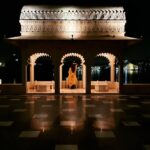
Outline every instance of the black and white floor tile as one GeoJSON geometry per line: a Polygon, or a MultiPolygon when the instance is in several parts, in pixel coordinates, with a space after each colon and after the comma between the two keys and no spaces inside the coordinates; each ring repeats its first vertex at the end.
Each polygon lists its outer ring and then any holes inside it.
{"type": "Polygon", "coordinates": [[[0,95],[0,149],[5,150],[15,149],[16,150],[35,150],[39,149],[50,150],[92,150],[90,149],[99,150],[150,150],[150,95],[102,95],[65,95],[44,95],[0,95]]]}

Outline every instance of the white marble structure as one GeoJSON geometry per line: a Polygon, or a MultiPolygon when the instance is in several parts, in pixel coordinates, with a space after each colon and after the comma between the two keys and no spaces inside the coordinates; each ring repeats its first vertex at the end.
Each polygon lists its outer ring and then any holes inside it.
{"type": "MultiPolygon", "coordinates": [[[[84,93],[88,94],[93,93],[111,93],[112,91],[116,93],[122,93],[124,89],[123,80],[123,56],[126,48],[131,44],[138,42],[138,39],[133,38],[125,36],[125,31],[126,17],[123,7],[100,7],[66,6],[60,6],[38,5],[26,5],[22,7],[20,15],[20,23],[21,29],[20,31],[21,35],[16,37],[12,37],[6,40],[11,43],[15,45],[20,48],[21,53],[22,73],[22,84],[20,87],[16,87],[23,93],[30,93],[35,92],[60,94],[61,93],[68,93],[68,89],[66,89],[67,81],[63,79],[63,66],[66,58],[77,57],[81,62],[82,70],[82,78],[79,82],[76,91],[69,89],[71,93],[84,93]],[[53,74],[55,78],[51,81],[36,81],[35,76],[35,72],[36,60],[41,57],[48,57],[52,62],[54,66],[53,74]],[[96,57],[104,57],[108,61],[110,69],[109,77],[108,81],[92,81],[91,74],[91,68],[96,57]],[[117,81],[116,78],[116,68],[115,64],[117,60],[118,64],[118,68],[117,81]],[[27,75],[28,73],[30,77],[28,80],[27,75]]],[[[7,87],[5,91],[7,93],[7,87]]]]}
{"type": "Polygon", "coordinates": [[[124,34],[124,27],[126,22],[125,13],[123,7],[76,7],[68,6],[64,7],[41,5],[26,5],[22,8],[20,16],[21,31],[21,35],[34,36],[36,35],[49,36],[53,37],[66,39],[71,37],[74,38],[90,37],[107,36],[123,36],[124,34]]]}

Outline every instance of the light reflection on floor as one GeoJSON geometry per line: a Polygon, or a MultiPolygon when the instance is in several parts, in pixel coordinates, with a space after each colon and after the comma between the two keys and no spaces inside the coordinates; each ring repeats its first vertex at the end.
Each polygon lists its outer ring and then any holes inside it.
{"type": "Polygon", "coordinates": [[[39,149],[50,150],[61,150],[72,147],[78,150],[92,150],[90,149],[99,150],[131,150],[145,150],[149,149],[146,145],[150,145],[150,137],[149,139],[150,131],[150,95],[105,95],[107,94],[99,95],[79,95],[81,94],[73,95],[69,94],[61,95],[42,95],[0,95],[0,149],[31,150],[39,149]]]}

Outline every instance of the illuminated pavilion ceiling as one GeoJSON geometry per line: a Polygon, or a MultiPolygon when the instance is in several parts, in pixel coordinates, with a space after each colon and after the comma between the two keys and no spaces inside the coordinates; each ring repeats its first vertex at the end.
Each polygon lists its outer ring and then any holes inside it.
{"type": "Polygon", "coordinates": [[[57,7],[46,5],[26,5],[22,8],[20,16],[21,32],[22,37],[23,36],[45,36],[63,38],[65,39],[70,38],[75,38],[77,39],[82,37],[86,37],[113,36],[111,37],[120,36],[124,36],[125,26],[126,21],[125,14],[123,7],[75,7],[71,6],[61,7],[57,7]]]}

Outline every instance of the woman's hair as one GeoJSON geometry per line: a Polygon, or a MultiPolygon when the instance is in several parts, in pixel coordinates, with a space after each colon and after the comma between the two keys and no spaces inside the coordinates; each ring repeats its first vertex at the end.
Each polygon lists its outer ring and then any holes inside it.
{"type": "Polygon", "coordinates": [[[76,66],[76,65],[77,64],[73,63],[72,62],[71,67],[72,72],[75,72],[76,66]]]}

